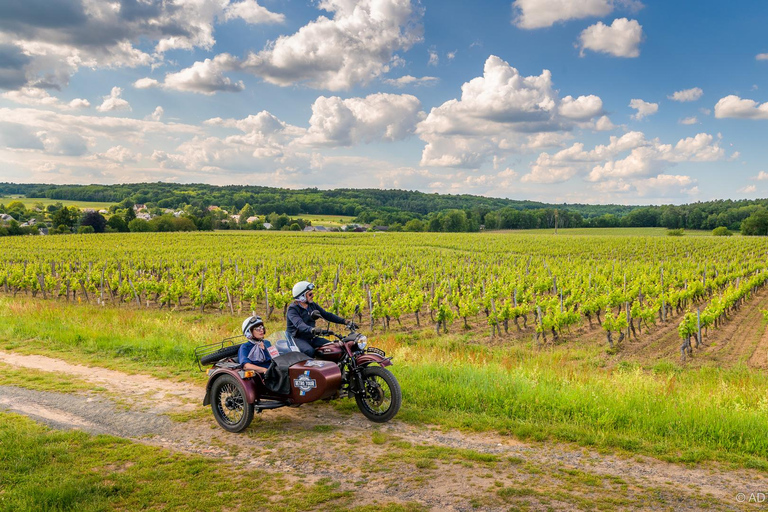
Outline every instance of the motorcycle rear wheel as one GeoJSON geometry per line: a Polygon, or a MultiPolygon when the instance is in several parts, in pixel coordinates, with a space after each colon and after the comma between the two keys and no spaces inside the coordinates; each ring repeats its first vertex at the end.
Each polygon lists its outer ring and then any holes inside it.
{"type": "Polygon", "coordinates": [[[214,382],[212,389],[211,405],[214,417],[220,426],[226,430],[234,433],[241,432],[250,425],[254,415],[254,405],[247,403],[244,387],[240,381],[230,375],[223,375],[214,382]]]}
{"type": "Polygon", "coordinates": [[[370,366],[363,369],[362,373],[364,389],[355,395],[356,401],[360,410],[369,420],[379,423],[387,422],[395,416],[399,410],[402,402],[402,393],[398,382],[392,373],[386,369],[378,366],[370,366]]]}

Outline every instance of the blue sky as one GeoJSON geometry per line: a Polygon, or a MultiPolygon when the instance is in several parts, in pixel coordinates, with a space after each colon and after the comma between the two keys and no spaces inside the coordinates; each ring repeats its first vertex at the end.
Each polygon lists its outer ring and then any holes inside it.
{"type": "Polygon", "coordinates": [[[768,197],[768,36],[768,5],[764,2],[668,2],[645,0],[527,0],[478,2],[393,0],[30,0],[0,2],[0,181],[62,183],[114,183],[157,181],[329,188],[393,188],[561,202],[645,204],[682,203],[715,199],[768,197]]]}

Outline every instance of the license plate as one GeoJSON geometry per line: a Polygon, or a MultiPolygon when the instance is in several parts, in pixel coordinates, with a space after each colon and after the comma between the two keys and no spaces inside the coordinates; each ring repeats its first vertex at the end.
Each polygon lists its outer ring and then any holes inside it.
{"type": "Polygon", "coordinates": [[[380,349],[373,347],[369,347],[366,351],[366,352],[375,354],[379,355],[383,357],[386,355],[384,351],[380,349]]]}

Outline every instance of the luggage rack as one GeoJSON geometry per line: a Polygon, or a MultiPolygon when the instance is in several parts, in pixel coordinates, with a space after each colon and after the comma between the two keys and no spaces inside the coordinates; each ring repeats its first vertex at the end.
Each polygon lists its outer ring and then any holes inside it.
{"type": "MultiPolygon", "coordinates": [[[[229,347],[235,347],[236,341],[234,340],[242,339],[244,336],[238,335],[221,340],[221,341],[210,344],[199,346],[194,349],[194,355],[200,371],[206,371],[201,362],[201,359],[229,347]]],[[[232,355],[236,355],[236,351],[235,353],[232,355]]]]}

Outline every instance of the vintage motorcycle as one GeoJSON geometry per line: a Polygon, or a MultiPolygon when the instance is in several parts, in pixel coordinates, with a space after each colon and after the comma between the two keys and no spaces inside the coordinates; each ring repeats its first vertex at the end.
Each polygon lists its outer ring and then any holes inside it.
{"type": "Polygon", "coordinates": [[[360,411],[373,422],[387,422],[398,413],[402,400],[401,389],[395,376],[384,367],[392,365],[391,359],[382,350],[367,346],[367,338],[353,328],[344,336],[325,330],[323,334],[336,339],[318,348],[314,360],[300,352],[290,335],[285,331],[276,332],[265,339],[265,347],[273,356],[273,361],[265,376],[253,370],[244,370],[237,360],[238,346],[232,338],[210,345],[198,347],[195,352],[199,368],[209,375],[203,406],[211,405],[213,415],[221,427],[230,432],[242,432],[251,422],[255,412],[287,406],[295,406],[319,400],[354,396],[360,411]],[[213,365],[204,371],[206,365],[213,365]]]}

